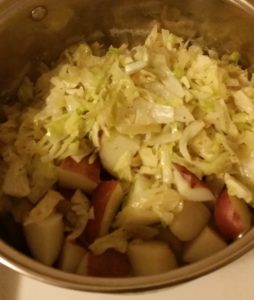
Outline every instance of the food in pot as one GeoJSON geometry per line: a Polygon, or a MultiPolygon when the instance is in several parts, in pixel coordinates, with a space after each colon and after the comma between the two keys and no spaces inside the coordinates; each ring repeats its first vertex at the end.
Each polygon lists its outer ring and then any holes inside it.
{"type": "Polygon", "coordinates": [[[209,256],[221,250],[248,231],[252,225],[252,216],[254,181],[254,77],[238,64],[239,53],[227,54],[221,57],[213,49],[204,49],[193,41],[187,41],[155,25],[145,42],[130,49],[125,44],[118,48],[110,47],[96,43],[90,45],[81,43],[66,50],[52,67],[41,66],[41,74],[35,82],[25,78],[17,94],[18,101],[1,106],[6,119],[0,124],[1,156],[1,216],[10,216],[16,223],[21,225],[31,255],[40,262],[66,271],[83,275],[109,277],[142,276],[166,272],[209,256]]]}

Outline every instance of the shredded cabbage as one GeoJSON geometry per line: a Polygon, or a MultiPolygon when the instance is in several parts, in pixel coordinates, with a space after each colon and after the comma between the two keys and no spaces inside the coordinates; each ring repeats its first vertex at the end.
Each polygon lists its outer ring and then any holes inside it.
{"type": "MultiPolygon", "coordinates": [[[[156,24],[143,44],[129,49],[125,44],[118,48],[110,47],[107,51],[103,45],[90,46],[84,42],[67,49],[61,57],[56,67],[51,70],[44,66],[43,73],[34,84],[26,77],[18,93],[20,103],[3,108],[8,120],[0,125],[1,147],[1,155],[7,167],[2,186],[4,193],[18,198],[27,197],[35,204],[57,181],[55,167],[65,158],[70,156],[78,161],[87,155],[94,159],[102,154],[103,143],[119,134],[122,140],[127,141],[125,145],[119,141],[110,148],[104,167],[107,171],[120,180],[135,186],[138,175],[149,179],[149,184],[138,197],[129,194],[127,204],[117,219],[117,224],[131,223],[131,214],[135,214],[137,222],[143,217],[143,223],[160,222],[166,224],[170,224],[182,200],[175,191],[172,177],[173,163],[179,163],[191,170],[200,177],[218,175],[224,177],[230,191],[234,185],[234,194],[240,194],[246,202],[252,201],[243,180],[245,174],[249,181],[254,182],[254,175],[246,166],[246,162],[251,159],[249,148],[253,149],[254,107],[254,92],[253,79],[249,79],[248,72],[236,64],[240,54],[236,53],[220,58],[215,51],[204,52],[201,46],[188,42],[164,29],[160,31],[156,24]],[[239,179],[239,184],[232,180],[233,176],[239,179]],[[244,160],[240,157],[245,152],[244,160]]],[[[85,225],[85,220],[72,234],[76,237],[85,225]]],[[[83,219],[87,219],[87,209],[84,209],[83,219]]]]}
{"type": "Polygon", "coordinates": [[[253,200],[253,193],[245,186],[235,178],[232,176],[226,173],[224,177],[224,178],[227,188],[229,195],[234,196],[235,196],[244,200],[248,203],[254,205],[253,200]]]}

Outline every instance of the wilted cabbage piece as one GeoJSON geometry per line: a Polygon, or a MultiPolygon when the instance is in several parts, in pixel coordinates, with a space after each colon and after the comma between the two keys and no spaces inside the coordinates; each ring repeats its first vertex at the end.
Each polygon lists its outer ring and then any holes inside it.
{"type": "Polygon", "coordinates": [[[58,203],[64,199],[62,195],[59,193],[55,191],[51,190],[49,190],[47,194],[41,200],[30,212],[28,216],[25,221],[25,225],[31,224],[32,223],[36,223],[44,220],[48,217],[54,212],[56,207],[58,203]]]}
{"type": "Polygon", "coordinates": [[[80,236],[84,230],[89,219],[90,217],[91,219],[90,203],[87,197],[79,190],[78,189],[70,200],[71,204],[71,208],[72,210],[75,214],[75,225],[71,232],[66,239],[70,240],[74,240],[80,236]]]}
{"type": "Polygon", "coordinates": [[[90,250],[91,250],[96,254],[101,254],[107,250],[108,249],[114,249],[124,254],[127,250],[128,244],[128,233],[125,231],[127,230],[119,229],[107,235],[96,239],[94,243],[89,246],[90,250]]]}

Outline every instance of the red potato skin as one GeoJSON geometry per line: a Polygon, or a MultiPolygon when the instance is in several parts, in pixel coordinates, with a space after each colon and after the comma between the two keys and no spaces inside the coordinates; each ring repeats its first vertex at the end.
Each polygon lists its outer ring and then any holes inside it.
{"type": "Polygon", "coordinates": [[[215,220],[217,226],[222,235],[228,240],[233,240],[237,238],[241,233],[245,232],[248,228],[248,226],[246,225],[238,211],[235,208],[232,202],[232,200],[226,189],[221,193],[215,204],[214,212],[215,220]]]}
{"type": "Polygon", "coordinates": [[[65,170],[69,170],[79,174],[87,176],[90,179],[96,183],[99,183],[100,181],[100,165],[98,160],[97,160],[91,164],[89,164],[88,159],[87,157],[83,158],[80,162],[76,162],[75,160],[70,157],[68,157],[64,159],[61,164],[60,167],[65,170]]]}
{"type": "Polygon", "coordinates": [[[129,260],[127,255],[119,252],[113,249],[107,249],[103,254],[99,255],[95,255],[92,253],[88,253],[87,276],[104,277],[126,277],[130,276],[131,270],[131,268],[129,260]]]}
{"type": "Polygon", "coordinates": [[[183,166],[176,163],[174,163],[174,166],[179,172],[182,176],[189,184],[191,188],[199,187],[203,187],[208,189],[208,188],[205,183],[202,182],[197,176],[192,173],[186,168],[183,166]]]}
{"type": "Polygon", "coordinates": [[[94,219],[90,219],[87,224],[85,231],[85,236],[88,243],[93,243],[96,238],[100,236],[101,224],[103,220],[105,210],[110,200],[112,194],[116,187],[118,183],[118,181],[112,180],[108,181],[104,181],[99,184],[92,194],[91,201],[91,206],[93,207],[94,213],[94,219]]]}

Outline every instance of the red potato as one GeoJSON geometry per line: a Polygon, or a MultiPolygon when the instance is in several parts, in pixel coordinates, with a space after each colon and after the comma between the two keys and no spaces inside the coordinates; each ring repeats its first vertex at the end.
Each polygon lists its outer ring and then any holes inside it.
{"type": "Polygon", "coordinates": [[[79,275],[83,275],[86,276],[87,274],[88,257],[88,253],[86,253],[81,259],[79,264],[78,265],[75,273],[79,275]]]}
{"type": "Polygon", "coordinates": [[[74,189],[80,189],[87,193],[90,193],[96,188],[100,181],[100,166],[98,160],[91,164],[89,164],[87,157],[83,158],[80,162],[76,162],[75,160],[70,157],[65,158],[61,164],[58,168],[58,180],[60,185],[65,188],[74,189]]]}
{"type": "Polygon", "coordinates": [[[204,201],[214,201],[215,199],[214,195],[204,182],[203,182],[196,176],[188,170],[185,167],[175,163],[174,166],[174,179],[176,187],[178,191],[182,196],[185,199],[191,201],[203,202],[204,201]]]}
{"type": "Polygon", "coordinates": [[[82,260],[80,265],[77,270],[77,274],[83,275],[99,277],[126,277],[130,276],[131,272],[131,266],[127,255],[112,249],[109,249],[100,255],[96,255],[90,252],[85,255],[82,260]]]}
{"type": "Polygon", "coordinates": [[[80,263],[82,258],[87,252],[87,250],[83,247],[76,243],[77,242],[65,240],[61,254],[59,262],[59,268],[64,271],[68,272],[73,273],[77,270],[77,268],[80,263]]]}
{"type": "Polygon", "coordinates": [[[134,240],[130,243],[129,243],[127,252],[133,271],[134,275],[138,276],[142,276],[153,275],[163,273],[171,270],[177,268],[177,262],[175,256],[173,252],[169,247],[167,243],[160,241],[148,241],[134,240]]]}
{"type": "Polygon", "coordinates": [[[131,157],[135,155],[139,149],[139,141],[135,139],[131,138],[130,138],[126,135],[121,134],[117,132],[114,132],[109,138],[105,135],[102,136],[101,141],[101,146],[100,151],[99,153],[101,162],[104,168],[111,174],[116,177],[119,177],[120,175],[116,169],[117,165],[122,158],[124,154],[129,153],[131,157]]]}
{"type": "Polygon", "coordinates": [[[28,225],[24,225],[24,232],[27,242],[29,248],[34,258],[46,265],[51,266],[55,262],[59,255],[61,250],[64,236],[64,226],[62,218],[62,214],[54,213],[45,219],[39,222],[29,223],[28,225]]]}
{"type": "Polygon", "coordinates": [[[251,213],[247,205],[243,200],[236,197],[230,196],[227,191],[227,189],[225,189],[215,203],[215,207],[214,211],[215,219],[216,224],[219,230],[226,239],[232,240],[236,238],[240,235],[247,231],[251,226],[251,213]]]}
{"type": "Polygon", "coordinates": [[[172,232],[179,240],[184,241],[189,241],[194,239],[202,230],[207,224],[211,216],[209,209],[203,204],[199,202],[184,201],[183,210],[178,214],[175,217],[172,224],[169,226],[172,232]]]}
{"type": "Polygon", "coordinates": [[[110,180],[112,181],[107,181],[101,182],[92,195],[91,202],[92,207],[94,212],[94,218],[89,220],[86,227],[85,232],[86,239],[90,244],[97,238],[107,234],[109,230],[115,216],[120,206],[123,196],[123,191],[121,186],[119,182],[115,180],[110,180]]]}
{"type": "Polygon", "coordinates": [[[188,263],[192,263],[205,258],[214,254],[222,250],[227,247],[227,245],[225,241],[219,236],[219,234],[207,226],[202,231],[195,239],[187,243],[186,243],[183,255],[183,261],[187,262],[188,263]]]}
{"type": "Polygon", "coordinates": [[[167,243],[174,253],[176,257],[180,262],[181,260],[183,248],[183,242],[178,239],[171,231],[169,227],[162,227],[161,229],[160,227],[159,235],[158,233],[157,239],[167,243]]]}

